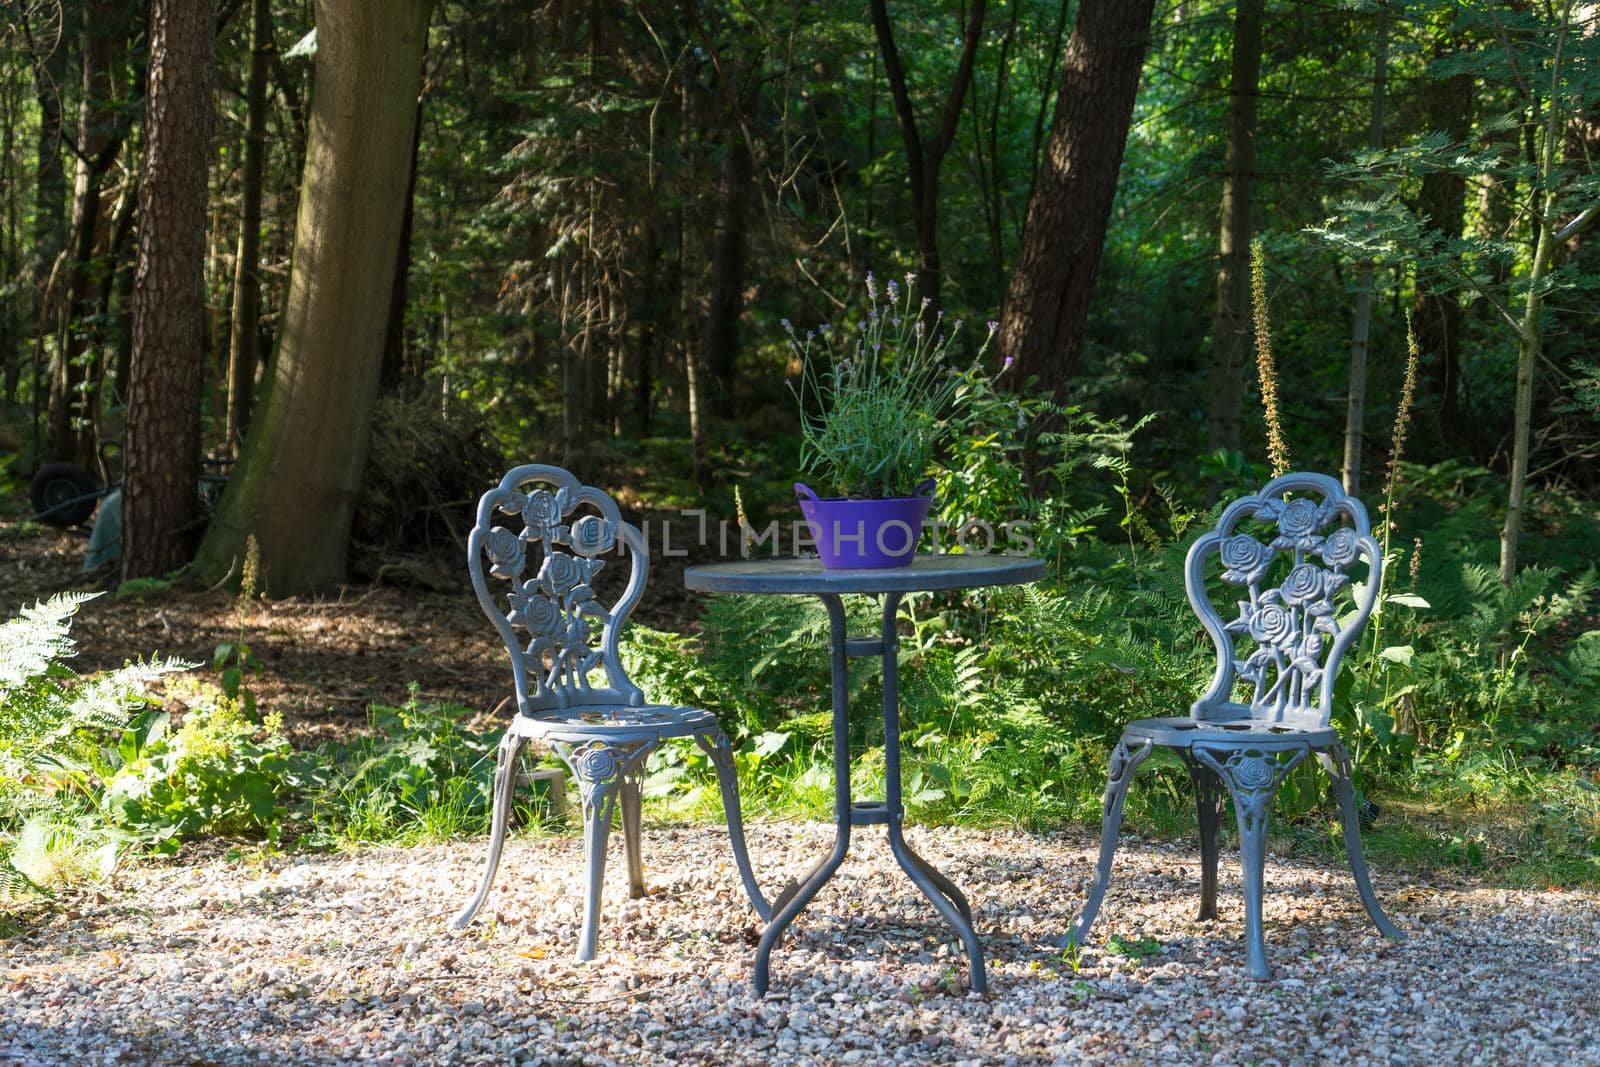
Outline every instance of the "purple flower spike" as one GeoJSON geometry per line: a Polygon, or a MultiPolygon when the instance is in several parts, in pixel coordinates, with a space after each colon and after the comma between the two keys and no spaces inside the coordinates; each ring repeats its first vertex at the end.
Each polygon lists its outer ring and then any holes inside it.
{"type": "Polygon", "coordinates": [[[1010,369],[1015,362],[1015,356],[1007,356],[1004,361],[1002,369],[1002,373],[1010,369]]]}
{"type": "Polygon", "coordinates": [[[877,295],[877,291],[875,278],[872,272],[868,271],[865,278],[866,287],[869,298],[876,299],[877,295]]]}
{"type": "Polygon", "coordinates": [[[987,327],[990,333],[995,332],[999,326],[999,322],[995,320],[989,320],[987,323],[987,327]]]}
{"type": "Polygon", "coordinates": [[[899,284],[892,278],[887,284],[887,291],[891,300],[897,299],[899,291],[899,284]]]}

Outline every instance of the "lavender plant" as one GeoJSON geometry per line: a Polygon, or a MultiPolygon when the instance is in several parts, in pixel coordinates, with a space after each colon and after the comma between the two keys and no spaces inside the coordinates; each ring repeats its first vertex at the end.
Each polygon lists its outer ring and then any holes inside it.
{"type": "Polygon", "coordinates": [[[821,483],[824,490],[854,499],[911,496],[936,465],[942,441],[950,430],[952,415],[972,392],[970,386],[999,325],[990,321],[987,334],[968,363],[957,363],[951,356],[963,323],[957,319],[946,333],[942,313],[930,307],[926,297],[917,305],[911,293],[916,275],[906,274],[904,286],[892,278],[881,292],[874,276],[868,272],[865,284],[869,307],[856,330],[841,330],[825,323],[801,336],[786,318],[782,323],[804,367],[796,391],[802,431],[801,469],[821,483]]]}

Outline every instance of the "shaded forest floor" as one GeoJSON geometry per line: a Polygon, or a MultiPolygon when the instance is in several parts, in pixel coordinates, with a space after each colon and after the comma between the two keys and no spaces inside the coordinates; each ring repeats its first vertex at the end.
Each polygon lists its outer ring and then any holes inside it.
{"type": "MultiPolygon", "coordinates": [[[[82,606],[72,630],[78,652],[71,665],[81,674],[114,668],[131,659],[161,655],[209,666],[218,645],[243,639],[262,666],[249,682],[261,708],[283,714],[285,735],[300,748],[342,738],[366,725],[369,704],[402,705],[414,688],[420,701],[461,705],[474,710],[480,723],[511,697],[511,676],[502,646],[477,605],[464,567],[413,563],[389,572],[394,583],[352,583],[328,598],[258,599],[243,613],[235,592],[176,584],[125,595],[110,592],[82,606]]],[[[8,619],[20,608],[61,591],[105,591],[111,577],[81,572],[86,536],[77,532],[0,522],[0,608],[8,619]]],[[[654,628],[684,630],[696,609],[681,580],[686,559],[653,560],[649,588],[633,619],[654,628]]]]}

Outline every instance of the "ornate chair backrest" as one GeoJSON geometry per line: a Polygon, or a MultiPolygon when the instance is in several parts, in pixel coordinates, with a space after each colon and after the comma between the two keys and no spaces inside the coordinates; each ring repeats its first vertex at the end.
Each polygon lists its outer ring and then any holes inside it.
{"type": "Polygon", "coordinates": [[[1255,495],[1238,499],[1226,507],[1216,528],[1196,541],[1187,555],[1186,584],[1188,599],[1217,647],[1218,663],[1210,688],[1191,706],[1192,717],[1207,721],[1252,720],[1294,728],[1322,728],[1330,723],[1334,683],[1340,662],[1372,612],[1379,590],[1382,561],[1362,503],[1344,493],[1338,481],[1321,474],[1289,473],[1272,480],[1255,495]],[[1206,566],[1212,556],[1220,556],[1223,583],[1242,587],[1237,618],[1224,622],[1206,592],[1206,566]],[[1347,568],[1364,558],[1368,571],[1358,591],[1347,568]],[[1233,699],[1237,682],[1252,686],[1248,703],[1233,699]],[[1248,521],[1267,527],[1260,537],[1240,527],[1248,521]],[[1354,606],[1341,616],[1340,603],[1354,606]]]}
{"type": "Polygon", "coordinates": [[[560,467],[532,464],[511,469],[480,501],[468,544],[468,567],[480,605],[500,634],[513,660],[519,712],[531,714],[549,709],[614,704],[636,707],[644,703],[642,691],[627,677],[617,653],[621,628],[645,589],[649,562],[648,547],[639,529],[622,520],[616,503],[601,490],[580,484],[574,475],[560,467]],[[633,566],[625,589],[609,607],[596,594],[592,583],[610,556],[625,556],[633,566]],[[589,674],[603,666],[608,685],[592,685],[589,674]],[[512,517],[510,525],[495,525],[496,516],[512,517]]]}

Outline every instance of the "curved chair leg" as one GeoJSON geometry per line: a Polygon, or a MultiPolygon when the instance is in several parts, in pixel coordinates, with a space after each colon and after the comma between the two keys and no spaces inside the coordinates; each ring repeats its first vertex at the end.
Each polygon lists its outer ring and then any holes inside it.
{"type": "Polygon", "coordinates": [[[1201,880],[1201,900],[1197,918],[1202,921],[1216,920],[1216,902],[1218,861],[1218,834],[1225,803],[1225,791],[1215,771],[1198,760],[1186,748],[1178,750],[1190,772],[1196,803],[1202,865],[1201,880]]]}
{"type": "Polygon", "coordinates": [[[1328,751],[1318,751],[1318,758],[1334,783],[1340,804],[1344,842],[1353,877],[1362,901],[1370,917],[1383,935],[1394,940],[1405,940],[1405,934],[1389,920],[1379,904],[1371,884],[1362,848],[1351,764],[1347,752],[1339,742],[1335,742],[1328,751]]]}
{"type": "Polygon", "coordinates": [[[1292,750],[1287,759],[1280,758],[1283,750],[1216,749],[1194,746],[1195,755],[1217,773],[1232,794],[1239,828],[1246,924],[1247,965],[1250,977],[1257,980],[1271,979],[1271,969],[1266,960],[1262,915],[1264,868],[1267,832],[1273,800],[1282,778],[1304,759],[1309,750],[1304,747],[1292,750]]]}
{"type": "Polygon", "coordinates": [[[725,734],[719,729],[714,732],[695,735],[695,741],[711,760],[717,771],[730,841],[738,871],[746,892],[758,916],[765,921],[771,919],[773,910],[761,891],[750,862],[742,821],[741,808],[735,767],[730,744],[725,734]]]}
{"type": "Polygon", "coordinates": [[[1101,848],[1095,882],[1086,901],[1078,923],[1062,943],[1084,944],[1092,927],[1108,884],[1120,829],[1127,790],[1137,768],[1152,753],[1153,741],[1147,738],[1136,748],[1131,749],[1125,736],[1120,739],[1111,756],[1108,771],[1108,781],[1104,795],[1101,848]]]}
{"type": "Polygon", "coordinates": [[[641,784],[637,774],[629,774],[622,777],[618,787],[631,896],[637,899],[646,895],[641,848],[642,813],[641,808],[641,784]]]}
{"type": "Polygon", "coordinates": [[[513,796],[518,777],[517,759],[528,738],[507,731],[499,746],[492,790],[493,801],[488,854],[477,892],[463,910],[454,917],[451,924],[455,929],[462,929],[469,925],[485,902],[499,866],[511,810],[513,796]]]}
{"type": "Polygon", "coordinates": [[[552,747],[569,763],[579,784],[583,819],[588,882],[580,937],[576,958],[581,962],[593,961],[597,951],[597,938],[608,838],[620,791],[628,775],[650,745],[628,753],[598,741],[572,749],[552,743],[552,747]]]}

